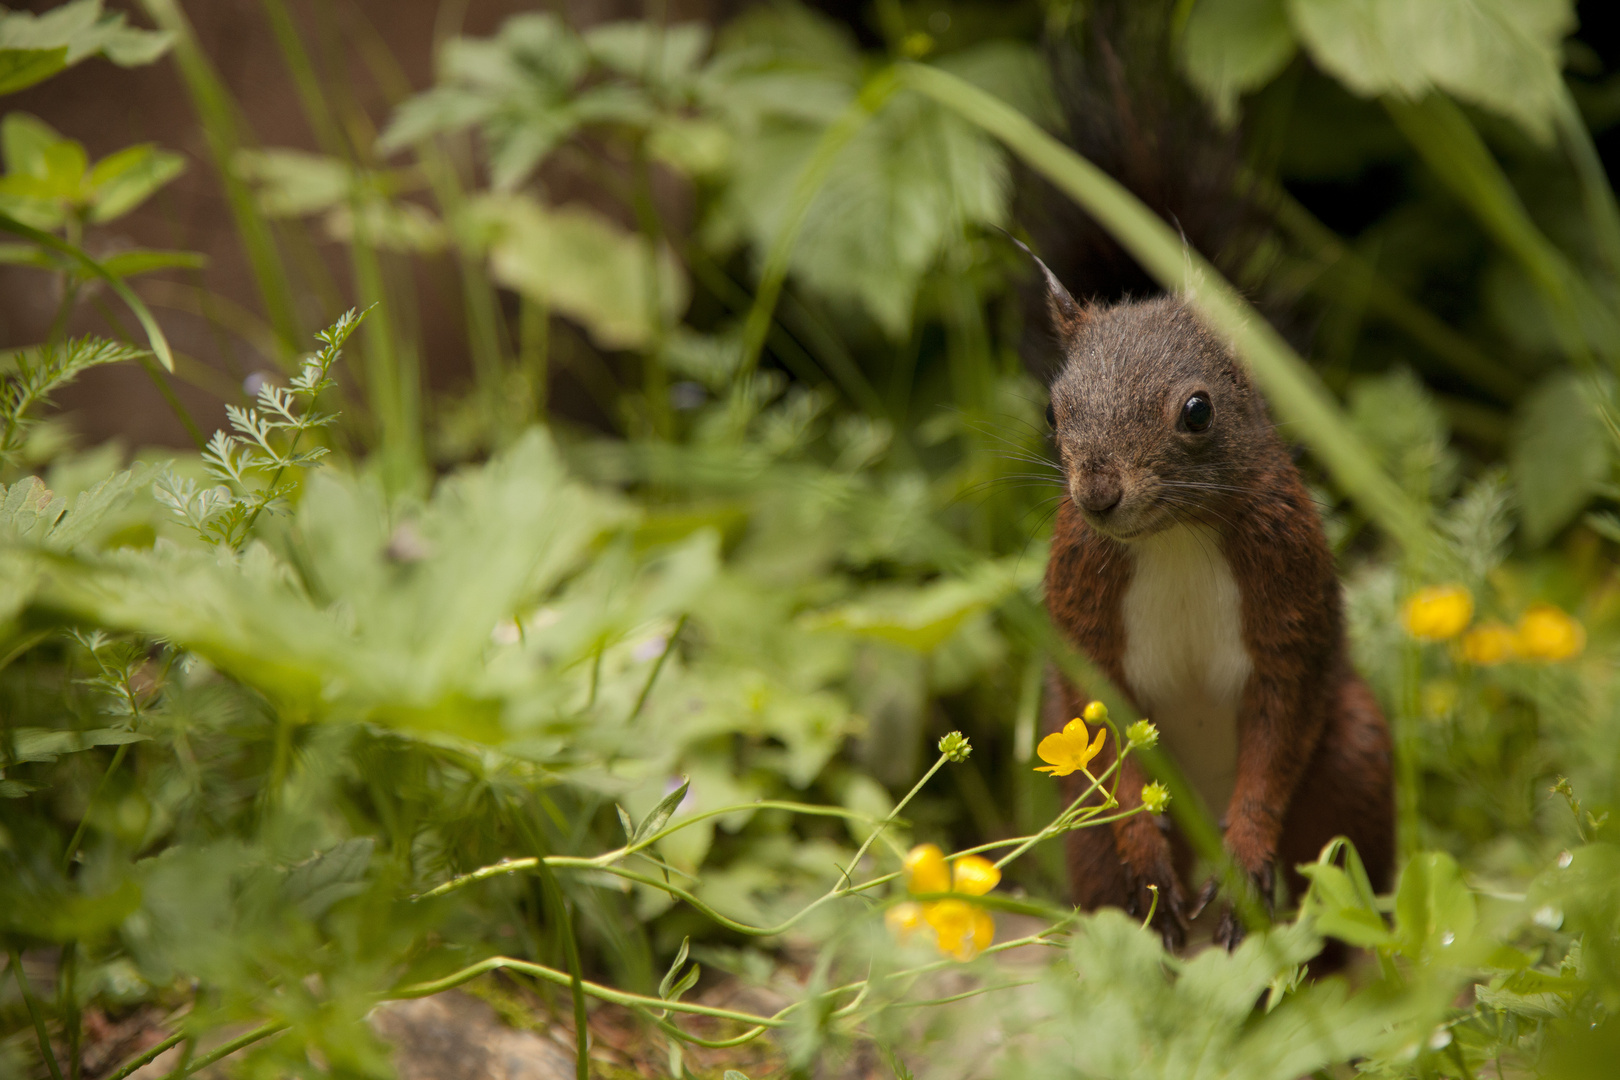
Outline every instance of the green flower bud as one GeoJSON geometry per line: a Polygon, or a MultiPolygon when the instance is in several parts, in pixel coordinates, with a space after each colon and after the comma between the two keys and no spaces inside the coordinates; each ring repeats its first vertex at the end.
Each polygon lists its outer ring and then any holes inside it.
{"type": "Polygon", "coordinates": [[[1142,719],[1132,724],[1127,728],[1126,735],[1130,745],[1149,747],[1156,745],[1158,738],[1158,732],[1156,727],[1150,720],[1142,719]]]}
{"type": "Polygon", "coordinates": [[[971,753],[971,746],[967,737],[958,731],[954,731],[939,739],[938,750],[951,762],[958,763],[966,761],[971,753]]]}
{"type": "Polygon", "coordinates": [[[1163,813],[1169,802],[1170,796],[1166,788],[1160,783],[1155,781],[1144,786],[1141,793],[1142,803],[1145,809],[1150,813],[1156,815],[1163,813]]]}

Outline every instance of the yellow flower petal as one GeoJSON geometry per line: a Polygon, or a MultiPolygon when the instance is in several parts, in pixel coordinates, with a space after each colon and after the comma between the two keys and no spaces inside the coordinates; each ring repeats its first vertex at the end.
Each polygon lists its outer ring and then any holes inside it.
{"type": "Polygon", "coordinates": [[[992,916],[982,908],[962,900],[948,900],[926,905],[924,919],[934,931],[937,946],[941,953],[965,962],[972,959],[994,940],[994,921],[992,916]]]}
{"type": "Polygon", "coordinates": [[[1089,733],[1083,720],[1077,718],[1068,723],[1063,731],[1046,736],[1037,747],[1037,755],[1051,767],[1035,766],[1037,771],[1049,772],[1056,776],[1066,776],[1085,767],[1101,750],[1106,734],[1107,728],[1100,728],[1095,739],[1088,745],[1087,740],[1089,733]]]}
{"type": "Polygon", "coordinates": [[[922,905],[911,901],[907,901],[892,906],[885,914],[885,923],[892,934],[903,943],[908,940],[923,924],[924,915],[922,905]]]}
{"type": "Polygon", "coordinates": [[[1427,586],[1411,596],[1404,606],[1402,616],[1406,629],[1412,637],[1425,641],[1439,641],[1454,637],[1465,629],[1472,618],[1474,606],[1472,596],[1466,588],[1460,585],[1427,586]]]}
{"type": "Polygon", "coordinates": [[[946,955],[959,955],[965,948],[970,949],[974,931],[974,906],[963,900],[945,900],[926,905],[924,918],[934,932],[938,949],[946,955]]]}
{"type": "Polygon", "coordinates": [[[1553,661],[1569,659],[1579,654],[1585,646],[1585,632],[1580,623],[1554,605],[1539,603],[1531,606],[1520,619],[1516,636],[1517,652],[1530,659],[1553,661]]]}
{"type": "Polygon", "coordinates": [[[976,855],[959,857],[952,865],[953,871],[953,891],[973,895],[982,895],[989,892],[999,883],[1001,876],[1000,870],[988,860],[976,855]]]}
{"type": "Polygon", "coordinates": [[[904,858],[904,868],[907,875],[907,890],[914,894],[951,892],[951,872],[939,847],[933,844],[923,844],[912,848],[904,858]]]}
{"type": "Polygon", "coordinates": [[[1517,648],[1516,638],[1513,630],[1498,621],[1488,621],[1468,631],[1461,640],[1461,652],[1470,663],[1483,666],[1495,665],[1514,658],[1517,648]]]}
{"type": "Polygon", "coordinates": [[[989,946],[994,941],[995,926],[994,919],[990,912],[982,908],[975,909],[972,943],[974,947],[972,955],[958,957],[966,961],[989,946]]]}

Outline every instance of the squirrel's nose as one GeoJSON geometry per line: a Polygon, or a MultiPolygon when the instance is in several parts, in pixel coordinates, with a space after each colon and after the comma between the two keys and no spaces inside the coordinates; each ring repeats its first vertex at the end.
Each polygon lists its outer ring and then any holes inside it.
{"type": "Polygon", "coordinates": [[[1085,510],[1094,514],[1103,515],[1113,510],[1122,499],[1122,487],[1118,477],[1111,474],[1093,474],[1086,477],[1075,494],[1076,500],[1085,510]]]}

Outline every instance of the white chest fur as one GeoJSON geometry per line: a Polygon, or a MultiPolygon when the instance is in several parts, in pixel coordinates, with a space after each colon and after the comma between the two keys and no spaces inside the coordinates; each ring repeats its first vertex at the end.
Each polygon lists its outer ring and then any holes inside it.
{"type": "Polygon", "coordinates": [[[1133,694],[1159,728],[1162,742],[1218,819],[1226,810],[1235,779],[1237,750],[1237,712],[1252,663],[1243,642],[1240,593],[1215,531],[1203,526],[1177,526],[1129,545],[1134,572],[1122,606],[1125,637],[1124,670],[1133,694]]]}

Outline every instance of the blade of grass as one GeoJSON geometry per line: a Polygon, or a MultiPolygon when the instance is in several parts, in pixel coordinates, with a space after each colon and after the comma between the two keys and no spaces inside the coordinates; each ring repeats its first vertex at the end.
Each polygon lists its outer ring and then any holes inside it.
{"type": "Polygon", "coordinates": [[[234,101],[207,57],[203,53],[178,0],[140,0],[144,9],[157,25],[174,36],[174,55],[200,120],[240,238],[263,303],[279,341],[283,363],[295,359],[304,337],[296,312],[290,282],[268,222],[246,184],[236,174],[231,164],[236,153],[244,146],[243,125],[234,101]]]}
{"type": "Polygon", "coordinates": [[[1574,166],[1580,187],[1584,212],[1598,240],[1598,245],[1613,281],[1620,282],[1620,210],[1606,170],[1596,149],[1590,132],[1566,85],[1559,99],[1555,122],[1559,139],[1574,166]]]}
{"type": "Polygon", "coordinates": [[[1589,366],[1593,360],[1593,343],[1583,329],[1593,324],[1607,362],[1620,362],[1620,319],[1593,292],[1581,273],[1536,225],[1496,159],[1459,106],[1436,93],[1416,103],[1387,99],[1384,106],[1396,125],[1434,174],[1466,205],[1489,235],[1519,261],[1551,307],[1549,323],[1568,359],[1589,366]]]}
{"type": "Polygon", "coordinates": [[[842,115],[827,128],[795,182],[784,217],[766,257],[755,299],[744,324],[741,358],[734,380],[739,388],[751,378],[772,322],[776,302],[785,281],[790,257],[811,205],[825,182],[839,154],[900,85],[896,68],[885,68],[870,78],[842,115]]]}
{"type": "Polygon", "coordinates": [[[1261,204],[1269,208],[1273,220],[1307,249],[1332,272],[1312,283],[1316,289],[1338,277],[1352,279],[1363,292],[1368,309],[1403,331],[1463,378],[1505,403],[1514,403],[1527,387],[1524,379],[1400,292],[1339,237],[1279,185],[1253,178],[1259,189],[1261,204]]]}
{"type": "Polygon", "coordinates": [[[154,354],[167,370],[174,371],[173,357],[166,336],[145,304],[123,281],[78,247],[52,234],[29,226],[5,214],[0,212],[0,230],[20,236],[67,257],[92,276],[100,280],[129,308],[141,325],[154,354]]]}
{"type": "Polygon", "coordinates": [[[1166,288],[1182,294],[1212,328],[1226,338],[1245,361],[1281,420],[1288,423],[1360,508],[1411,553],[1427,547],[1426,509],[1415,503],[1381,468],[1311,369],[1207,261],[1183,244],[1178,234],[1133,195],[1089,161],[1069,149],[1013,107],[962,79],[936,68],[910,63],[901,66],[904,83],[944,104],[970,122],[986,130],[1091,214],[1166,288]]]}

